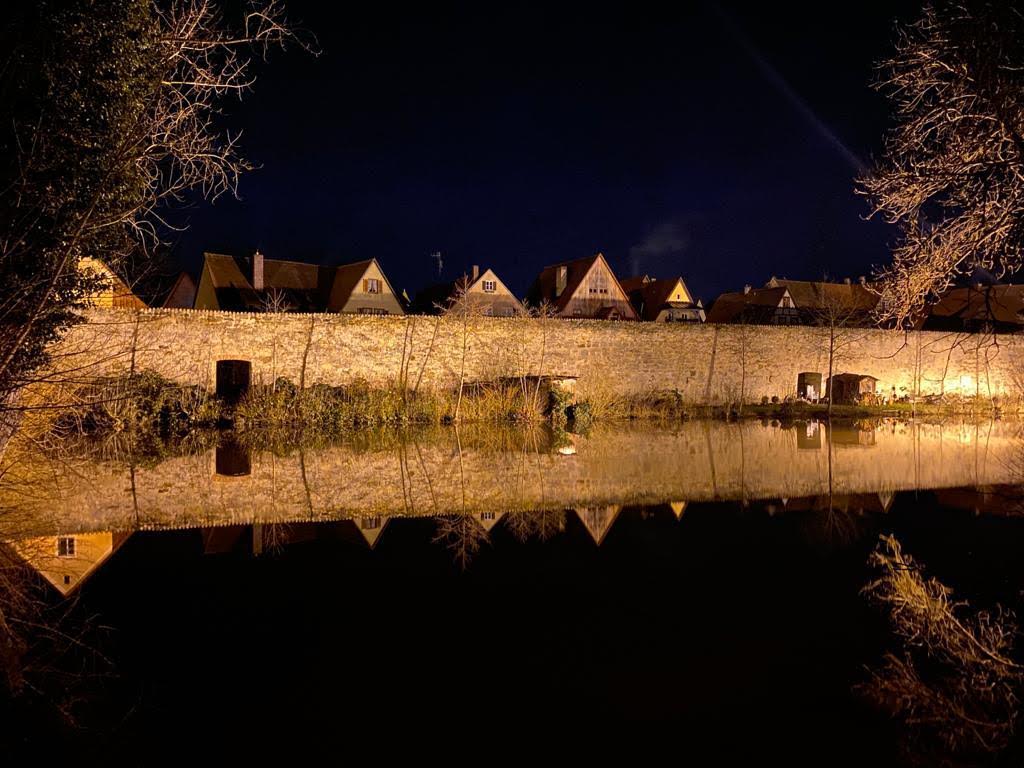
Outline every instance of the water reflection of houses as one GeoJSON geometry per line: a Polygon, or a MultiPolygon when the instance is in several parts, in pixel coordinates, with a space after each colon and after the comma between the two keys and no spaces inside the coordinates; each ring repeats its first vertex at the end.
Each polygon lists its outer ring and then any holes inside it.
{"type": "Polygon", "coordinates": [[[672,511],[677,520],[681,519],[688,505],[688,501],[672,501],[668,502],[668,505],[672,511]]]}
{"type": "Polygon", "coordinates": [[[505,514],[505,511],[483,511],[470,514],[489,534],[505,514]]]}
{"type": "Polygon", "coordinates": [[[36,571],[64,596],[72,595],[132,534],[125,532],[102,531],[61,536],[35,537],[7,543],[18,558],[36,571]]]}
{"type": "Polygon", "coordinates": [[[600,546],[610,530],[622,509],[622,505],[605,505],[607,506],[583,507],[576,507],[574,511],[596,544],[600,546]]]}
{"type": "Polygon", "coordinates": [[[390,521],[389,517],[377,515],[378,516],[364,517],[358,518],[353,521],[362,536],[371,549],[375,548],[384,530],[390,521]]]}
{"type": "Polygon", "coordinates": [[[785,505],[786,512],[809,511],[825,511],[829,510],[856,513],[887,513],[892,504],[895,495],[890,492],[824,495],[791,499],[787,499],[785,505]]]}
{"type": "Polygon", "coordinates": [[[984,514],[1015,515],[1024,514],[1024,487],[1009,485],[986,486],[943,489],[935,491],[935,498],[939,505],[950,508],[970,511],[976,515],[984,514]]]}

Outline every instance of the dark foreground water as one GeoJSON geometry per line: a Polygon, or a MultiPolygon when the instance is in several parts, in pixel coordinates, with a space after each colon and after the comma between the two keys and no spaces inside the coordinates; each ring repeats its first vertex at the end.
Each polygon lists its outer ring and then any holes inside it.
{"type": "MultiPolygon", "coordinates": [[[[853,691],[895,642],[885,617],[859,594],[871,575],[866,562],[881,533],[891,533],[936,576],[977,606],[1018,606],[1024,586],[1024,522],[1013,482],[1018,428],[888,424],[827,429],[822,425],[686,425],[672,430],[612,429],[583,438],[436,433],[263,453],[235,445],[157,462],[93,455],[46,469],[53,496],[31,495],[6,546],[36,568],[57,603],[65,592],[77,618],[91,620],[87,651],[62,658],[81,674],[66,678],[74,726],[32,696],[7,705],[2,722],[5,750],[15,765],[39,755],[67,754],[78,760],[150,764],[206,754],[211,744],[234,753],[328,748],[328,764],[396,745],[427,755],[492,760],[509,749],[537,750],[555,740],[580,751],[629,735],[638,761],[644,745],[669,740],[677,763],[760,765],[776,758],[822,765],[909,765],[907,732],[853,691]],[[995,484],[965,484],[966,473],[995,484]]],[[[1012,752],[992,759],[1015,765],[1012,752]]]]}

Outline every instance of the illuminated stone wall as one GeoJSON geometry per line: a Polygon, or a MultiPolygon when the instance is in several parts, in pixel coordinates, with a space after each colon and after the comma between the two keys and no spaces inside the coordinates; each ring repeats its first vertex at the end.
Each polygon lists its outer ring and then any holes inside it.
{"type": "MultiPolygon", "coordinates": [[[[59,364],[77,370],[152,369],[181,382],[214,386],[217,359],[251,360],[254,380],[268,382],[282,375],[296,382],[342,384],[358,379],[381,385],[402,381],[429,387],[457,383],[465,349],[466,381],[479,381],[520,374],[578,376],[581,388],[629,394],[673,389],[688,403],[719,403],[795,394],[798,373],[807,371],[828,372],[828,328],[670,324],[576,320],[539,320],[479,317],[464,325],[456,318],[288,314],[278,315],[182,310],[96,310],[89,311],[89,323],[74,329],[60,349],[59,364]]],[[[1024,340],[1017,336],[985,337],[940,333],[842,329],[836,352],[835,371],[869,374],[879,378],[878,390],[884,394],[943,393],[1016,397],[1024,376],[1024,340]]]]}

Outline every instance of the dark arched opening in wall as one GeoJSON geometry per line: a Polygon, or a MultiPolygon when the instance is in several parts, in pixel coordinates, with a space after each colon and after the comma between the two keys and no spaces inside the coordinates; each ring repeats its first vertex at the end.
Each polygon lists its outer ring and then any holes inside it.
{"type": "Polygon", "coordinates": [[[219,360],[216,364],[216,394],[227,403],[234,404],[238,402],[249,389],[251,376],[251,362],[243,360],[219,360]]]}

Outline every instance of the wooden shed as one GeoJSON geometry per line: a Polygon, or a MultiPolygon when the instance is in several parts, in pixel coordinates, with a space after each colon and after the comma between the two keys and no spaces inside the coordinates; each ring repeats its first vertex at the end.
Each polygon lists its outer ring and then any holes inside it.
{"type": "Polygon", "coordinates": [[[850,373],[834,374],[828,382],[828,396],[834,404],[843,404],[854,405],[868,402],[874,399],[878,379],[870,375],[850,373]]]}

